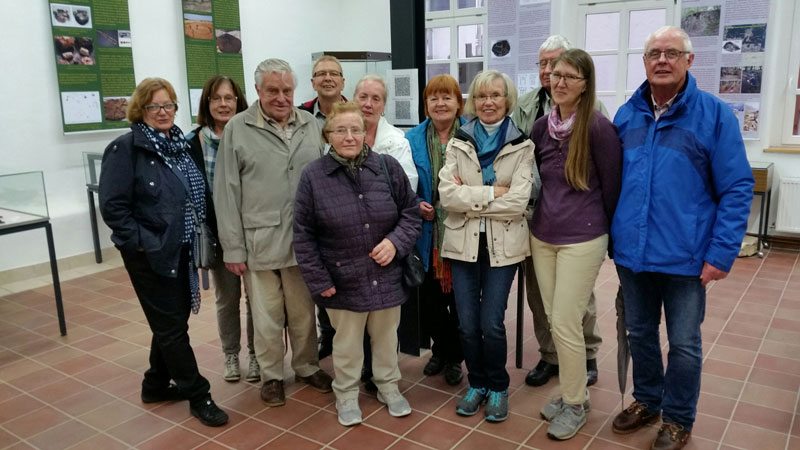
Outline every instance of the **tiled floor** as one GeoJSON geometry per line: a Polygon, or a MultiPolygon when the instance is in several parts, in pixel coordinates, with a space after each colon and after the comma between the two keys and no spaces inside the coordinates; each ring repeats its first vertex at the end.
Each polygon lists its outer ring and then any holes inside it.
{"type": "MultiPolygon", "coordinates": [[[[587,424],[576,438],[561,444],[548,439],[538,411],[558,390],[556,379],[539,389],[523,385],[525,373],[538,359],[529,310],[525,319],[524,369],[514,369],[515,302],[510,300],[507,319],[511,381],[510,418],[502,424],[488,424],[478,415],[468,419],[456,416],[453,405],[465,386],[448,387],[441,377],[424,377],[421,372],[427,358],[401,357],[402,387],[414,410],[409,418],[393,419],[371,394],[360,396],[366,423],[349,429],[337,424],[332,394],[323,395],[287,379],[287,406],[267,409],[260,400],[257,384],[224,382],[220,376],[222,361],[212,299],[207,292],[200,314],[190,319],[191,337],[202,372],[210,379],[215,400],[231,415],[230,423],[222,428],[206,428],[189,415],[187,402],[145,405],[139,401],[141,374],[146,367],[150,333],[124,270],[118,268],[88,275],[91,268],[71,273],[80,277],[62,283],[69,333],[59,337],[51,288],[34,279],[35,289],[26,290],[24,283],[0,287],[0,448],[83,449],[208,449],[225,448],[256,449],[472,449],[585,448],[594,449],[647,448],[657,430],[653,428],[624,436],[612,434],[609,421],[621,407],[616,375],[615,314],[612,301],[618,284],[612,264],[606,261],[596,285],[598,311],[605,341],[599,357],[600,382],[591,388],[592,410],[587,424]]],[[[800,416],[797,409],[800,384],[800,266],[797,252],[773,250],[764,258],[738,259],[728,279],[710,285],[703,333],[705,361],[697,421],[689,449],[800,449],[800,416]]],[[[331,371],[330,357],[321,364],[331,371]]]]}

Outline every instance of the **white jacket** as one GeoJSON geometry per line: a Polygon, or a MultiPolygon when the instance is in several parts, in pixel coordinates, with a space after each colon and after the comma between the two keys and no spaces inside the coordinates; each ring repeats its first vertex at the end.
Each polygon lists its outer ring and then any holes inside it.
{"type": "Polygon", "coordinates": [[[409,141],[405,138],[404,132],[388,123],[384,117],[381,117],[378,126],[376,134],[375,143],[372,147],[372,150],[380,154],[387,154],[391,156],[399,162],[408,178],[415,193],[418,187],[418,175],[412,154],[409,141]]]}

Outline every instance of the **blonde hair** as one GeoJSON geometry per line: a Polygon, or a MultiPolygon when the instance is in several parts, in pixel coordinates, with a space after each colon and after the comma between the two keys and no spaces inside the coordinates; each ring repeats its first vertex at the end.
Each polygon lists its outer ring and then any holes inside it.
{"type": "Polygon", "coordinates": [[[496,70],[487,70],[481,72],[475,77],[470,85],[468,98],[463,112],[477,117],[477,109],[475,105],[475,101],[479,90],[488,85],[497,79],[501,79],[504,83],[504,87],[506,103],[506,107],[505,116],[510,115],[517,103],[518,92],[513,82],[509,76],[496,70]]]}
{"type": "Polygon", "coordinates": [[[166,89],[171,102],[177,103],[177,99],[175,91],[172,85],[166,79],[155,77],[143,79],[137,86],[132,94],[126,110],[126,119],[132,123],[144,121],[145,113],[144,106],[150,103],[155,93],[162,89],[166,89]]]}
{"type": "Polygon", "coordinates": [[[316,71],[317,66],[322,62],[332,62],[336,63],[339,68],[339,72],[342,73],[343,71],[340,61],[335,56],[329,55],[323,55],[316,60],[315,59],[312,69],[312,77],[316,71]]]}
{"type": "Polygon", "coordinates": [[[330,124],[334,118],[340,115],[351,113],[358,115],[361,121],[362,129],[366,129],[366,123],[360,108],[356,103],[350,102],[346,103],[340,102],[333,105],[331,113],[326,116],[326,120],[322,130],[322,136],[325,142],[329,142],[326,135],[331,131],[330,124]]]}

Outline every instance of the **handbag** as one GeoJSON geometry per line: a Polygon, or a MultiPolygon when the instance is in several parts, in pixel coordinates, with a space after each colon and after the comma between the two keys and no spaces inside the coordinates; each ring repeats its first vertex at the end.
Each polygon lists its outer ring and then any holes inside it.
{"type": "MultiPolygon", "coordinates": [[[[425,274],[424,265],[421,259],[421,255],[414,245],[407,256],[401,260],[403,271],[403,281],[405,285],[411,288],[420,286],[423,282],[425,278],[425,274]]],[[[389,187],[393,202],[397,205],[394,193],[394,187],[391,181],[383,154],[378,154],[382,166],[383,172],[389,187]]]]}
{"type": "Polygon", "coordinates": [[[217,240],[208,224],[204,222],[200,222],[193,204],[191,205],[194,218],[196,235],[194,242],[194,252],[193,252],[195,267],[202,269],[209,269],[216,264],[218,243],[217,240]]]}

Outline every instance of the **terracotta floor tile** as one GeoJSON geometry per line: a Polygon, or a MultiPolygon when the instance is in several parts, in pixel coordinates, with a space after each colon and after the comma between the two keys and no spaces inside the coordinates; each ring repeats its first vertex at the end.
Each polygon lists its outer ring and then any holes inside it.
{"type": "Polygon", "coordinates": [[[724,434],[728,419],[724,419],[700,413],[696,415],[695,423],[691,435],[716,441],[720,440],[724,434]]]}
{"type": "Polygon", "coordinates": [[[73,375],[94,367],[103,363],[103,360],[92,355],[81,351],[79,355],[66,360],[61,361],[52,365],[52,367],[69,375],[73,375]]]}
{"type": "Polygon", "coordinates": [[[790,433],[793,415],[791,412],[780,411],[776,409],[756,405],[745,402],[739,402],[733,417],[734,421],[748,424],[774,431],[786,434],[790,433]]]}
{"type": "Polygon", "coordinates": [[[333,393],[321,393],[301,383],[302,388],[289,395],[294,399],[320,407],[324,407],[331,404],[335,403],[335,397],[333,393]]]}
{"type": "Polygon", "coordinates": [[[0,424],[10,421],[24,414],[27,414],[45,406],[44,403],[28,395],[23,394],[14,397],[4,402],[0,403],[0,424]]]}
{"type": "Polygon", "coordinates": [[[750,367],[723,361],[716,360],[708,357],[703,364],[703,372],[706,374],[715,375],[720,377],[729,378],[741,381],[745,381],[750,371],[750,367]]]}
{"type": "Polygon", "coordinates": [[[757,351],[761,345],[762,339],[758,338],[754,338],[726,332],[723,332],[719,334],[716,344],[717,344],[733,348],[742,349],[752,351],[757,351]]]}
{"type": "Polygon", "coordinates": [[[743,386],[743,382],[736,380],[703,373],[701,383],[701,392],[705,392],[730,398],[737,399],[743,386]]]}
{"type": "Polygon", "coordinates": [[[721,345],[715,345],[711,350],[708,357],[722,361],[738,364],[745,366],[751,366],[757,354],[755,351],[745,350],[738,348],[729,347],[721,345]]]}
{"type": "Polygon", "coordinates": [[[159,433],[171,428],[172,424],[154,415],[145,412],[121,424],[107,430],[108,434],[130,445],[134,446],[159,433]]]}
{"type": "Polygon", "coordinates": [[[497,436],[501,436],[505,439],[518,443],[525,443],[537,429],[542,425],[542,421],[516,414],[510,413],[508,417],[505,421],[498,423],[492,423],[485,421],[481,422],[477,429],[485,433],[497,436]]]}
{"type": "MultiPolygon", "coordinates": [[[[485,418],[483,410],[472,416],[461,416],[456,413],[456,407],[459,397],[453,398],[436,411],[433,416],[462,426],[472,428],[478,426],[485,418]]],[[[512,405],[516,405],[518,402],[510,399],[509,400],[509,410],[512,411],[512,405]]]]}
{"type": "Polygon", "coordinates": [[[0,428],[0,448],[5,448],[9,447],[14,444],[15,444],[21,441],[18,438],[5,431],[0,428]]]}
{"type": "Polygon", "coordinates": [[[173,450],[192,449],[207,441],[205,437],[192,432],[184,428],[174,427],[148,440],[137,445],[137,448],[141,450],[157,450],[168,449],[173,450]]]}
{"type": "Polygon", "coordinates": [[[68,421],[28,439],[31,444],[42,450],[54,450],[67,448],[84,440],[95,434],[94,430],[74,420],[68,421]]]}
{"type": "Polygon", "coordinates": [[[478,431],[473,431],[454,448],[457,450],[482,450],[486,449],[499,450],[513,450],[517,448],[518,444],[478,431]]]}
{"type": "Polygon", "coordinates": [[[63,378],[63,375],[56,371],[48,368],[45,368],[8,381],[8,383],[21,390],[29,390],[36,389],[59,380],[63,378]]]}
{"type": "Polygon", "coordinates": [[[729,419],[737,402],[735,399],[719,396],[703,392],[701,392],[698,402],[698,412],[724,419],[729,419]]]}
{"type": "Polygon", "coordinates": [[[52,404],[54,406],[63,411],[74,416],[80,415],[113,401],[114,397],[106,393],[91,387],[90,389],[63,399],[52,404]]]}
{"type": "MultiPolygon", "coordinates": [[[[763,343],[759,353],[771,354],[771,355],[800,361],[800,345],[794,345],[784,342],[779,342],[768,340],[763,343]]],[[[800,333],[792,333],[797,334],[800,338],[800,333]]],[[[793,341],[796,342],[800,342],[800,341],[793,341]]]]}
{"type": "Polygon", "coordinates": [[[435,417],[429,417],[423,421],[415,428],[408,433],[404,438],[438,449],[450,449],[468,433],[469,429],[442,420],[435,417]]]}
{"type": "Polygon", "coordinates": [[[346,432],[348,428],[342,426],[338,421],[336,414],[323,410],[313,415],[303,422],[290,430],[294,433],[324,444],[328,444],[346,432]]]}
{"type": "Polygon", "coordinates": [[[721,442],[727,444],[740,448],[751,450],[775,449],[784,448],[787,439],[785,434],[779,433],[754,426],[738,422],[731,422],[721,442]]]}
{"type": "Polygon", "coordinates": [[[85,382],[90,385],[97,386],[124,375],[131,373],[131,371],[110,362],[103,362],[93,366],[88,366],[78,373],[74,374],[75,378],[85,382]]]}
{"type": "Polygon", "coordinates": [[[261,400],[259,392],[250,391],[246,391],[220,403],[221,405],[246,415],[255,415],[269,407],[261,400]]]}
{"type": "Polygon", "coordinates": [[[289,432],[287,432],[274,439],[261,448],[263,450],[317,450],[323,448],[323,446],[289,432]]]}
{"type": "Polygon", "coordinates": [[[375,413],[366,418],[365,423],[371,426],[395,435],[403,435],[423,420],[427,415],[412,409],[411,415],[400,418],[395,418],[383,411],[375,413]]]}
{"type": "Polygon", "coordinates": [[[453,397],[449,394],[438,391],[419,385],[413,387],[409,390],[403,393],[412,408],[425,413],[432,413],[453,397]]]}
{"type": "Polygon", "coordinates": [[[782,411],[789,412],[793,412],[795,405],[795,393],[793,392],[753,383],[746,383],[742,394],[741,401],[782,411]]]}
{"type": "Polygon", "coordinates": [[[331,443],[329,447],[336,449],[347,450],[369,450],[386,448],[397,440],[397,436],[392,435],[380,430],[362,425],[350,427],[348,432],[331,443]]]}
{"type": "Polygon", "coordinates": [[[121,400],[113,400],[105,405],[79,416],[80,419],[90,425],[101,430],[106,430],[129,420],[143,413],[142,409],[121,400]]]}
{"type": "Polygon", "coordinates": [[[35,390],[31,391],[31,395],[45,402],[52,403],[72,395],[78,394],[87,390],[90,389],[90,386],[72,378],[65,378],[35,390]]]}
{"type": "Polygon", "coordinates": [[[281,431],[276,428],[259,421],[251,419],[247,419],[240,424],[226,431],[215,438],[216,441],[234,448],[244,450],[255,449],[259,447],[281,434],[281,431]]]}
{"type": "Polygon", "coordinates": [[[584,433],[580,432],[571,439],[564,441],[554,441],[547,437],[547,426],[541,426],[536,432],[526,443],[526,446],[538,449],[558,448],[560,450],[572,450],[583,449],[588,444],[590,437],[584,433]]]}
{"type": "Polygon", "coordinates": [[[786,390],[795,391],[800,387],[800,376],[796,376],[774,371],[754,367],[748,381],[773,387],[786,390]]]}
{"type": "Polygon", "coordinates": [[[599,438],[595,438],[589,445],[586,450],[630,450],[630,447],[625,446],[599,438]]]}
{"type": "Polygon", "coordinates": [[[127,445],[105,434],[97,434],[77,444],[68,450],[124,450],[129,448],[127,445]]]}
{"type": "Polygon", "coordinates": [[[44,407],[12,420],[6,422],[2,425],[5,429],[22,438],[26,439],[42,431],[56,426],[69,420],[69,417],[49,406],[44,407]]]}
{"type": "Polygon", "coordinates": [[[405,439],[401,439],[390,447],[391,450],[429,450],[430,447],[423,446],[415,442],[405,439]]]}

